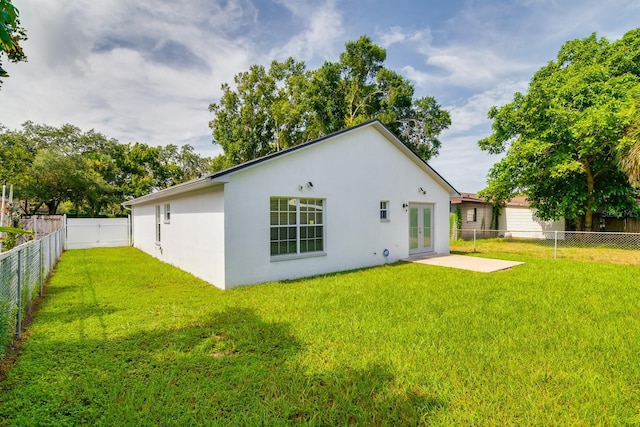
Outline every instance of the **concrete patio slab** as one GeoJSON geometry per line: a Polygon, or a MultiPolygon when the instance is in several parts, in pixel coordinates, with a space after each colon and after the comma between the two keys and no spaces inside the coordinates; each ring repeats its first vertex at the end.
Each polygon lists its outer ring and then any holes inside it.
{"type": "Polygon", "coordinates": [[[520,262],[492,259],[469,256],[461,255],[445,255],[441,256],[434,256],[423,258],[412,258],[405,260],[410,262],[431,265],[454,268],[480,272],[493,272],[511,268],[512,267],[525,263],[520,262]]]}

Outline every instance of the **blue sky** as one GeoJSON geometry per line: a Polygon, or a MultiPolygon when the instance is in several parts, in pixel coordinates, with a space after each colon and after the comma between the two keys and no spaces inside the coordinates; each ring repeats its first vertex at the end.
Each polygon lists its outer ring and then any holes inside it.
{"type": "Polygon", "coordinates": [[[640,3],[636,0],[573,0],[449,1],[228,0],[183,0],[179,2],[155,0],[14,0],[30,39],[23,44],[30,62],[5,65],[11,77],[5,80],[0,93],[0,122],[13,130],[26,120],[57,126],[69,122],[85,130],[94,129],[122,142],[137,141],[155,145],[190,143],[204,155],[215,155],[221,151],[211,143],[209,103],[219,100],[221,83],[232,82],[235,74],[256,63],[266,64],[289,56],[306,61],[309,68],[317,68],[324,60],[336,61],[346,42],[365,34],[387,49],[387,66],[409,79],[415,85],[417,97],[433,96],[452,114],[452,127],[442,134],[442,153],[429,163],[459,191],[474,192],[484,187],[488,170],[499,158],[480,151],[476,142],[490,133],[490,123],[485,117],[490,106],[508,103],[516,91],[524,91],[533,73],[554,57],[564,41],[587,36],[594,32],[613,41],[640,24],[640,3]]]}

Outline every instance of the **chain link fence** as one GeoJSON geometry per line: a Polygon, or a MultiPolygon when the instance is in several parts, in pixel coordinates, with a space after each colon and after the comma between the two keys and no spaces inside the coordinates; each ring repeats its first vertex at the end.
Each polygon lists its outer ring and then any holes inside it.
{"type": "Polygon", "coordinates": [[[42,295],[44,282],[46,278],[53,269],[64,248],[65,229],[63,228],[38,240],[34,240],[18,246],[11,250],[0,254],[0,358],[4,355],[14,336],[20,337],[23,320],[32,307],[34,301],[37,297],[42,295]]]}
{"type": "MultiPolygon", "coordinates": [[[[481,250],[496,242],[528,243],[534,246],[547,248],[549,255],[553,250],[553,258],[556,259],[575,250],[585,249],[596,250],[605,250],[610,249],[614,250],[637,251],[632,253],[631,258],[637,259],[640,264],[640,233],[604,232],[555,231],[508,230],[457,230],[456,235],[460,241],[473,243],[473,251],[481,250]]],[[[451,244],[455,246],[455,238],[451,244]]]]}

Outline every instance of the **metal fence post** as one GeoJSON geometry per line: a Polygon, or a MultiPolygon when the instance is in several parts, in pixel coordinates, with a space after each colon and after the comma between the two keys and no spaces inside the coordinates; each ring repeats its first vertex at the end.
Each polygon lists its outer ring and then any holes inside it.
{"type": "MultiPolygon", "coordinates": [[[[66,237],[67,231],[68,233],[67,222],[67,216],[68,215],[64,214],[63,221],[63,226],[62,228],[64,231],[66,237]]],[[[67,244],[67,239],[65,238],[65,243],[64,241],[65,246],[65,250],[68,249],[67,244]]],[[[57,238],[56,241],[58,240],[57,238]]]]}
{"type": "Polygon", "coordinates": [[[473,252],[476,252],[476,229],[474,229],[473,232],[473,252]]]}
{"type": "Polygon", "coordinates": [[[41,297],[44,295],[43,290],[44,283],[45,269],[44,260],[43,243],[43,239],[41,239],[40,238],[38,247],[39,249],[39,263],[40,267],[39,270],[39,278],[40,288],[39,293],[41,297]]]}
{"type": "Polygon", "coordinates": [[[48,254],[47,274],[51,271],[52,267],[51,268],[52,262],[52,258],[51,260],[52,255],[51,244],[52,239],[50,235],[47,240],[48,254]]]}
{"type": "Polygon", "coordinates": [[[558,230],[554,231],[555,236],[554,241],[554,260],[557,260],[557,252],[558,234],[558,230]]]}
{"type": "Polygon", "coordinates": [[[21,335],[21,284],[22,275],[21,273],[22,265],[22,248],[17,253],[17,303],[16,326],[16,335],[19,339],[21,335]]]}

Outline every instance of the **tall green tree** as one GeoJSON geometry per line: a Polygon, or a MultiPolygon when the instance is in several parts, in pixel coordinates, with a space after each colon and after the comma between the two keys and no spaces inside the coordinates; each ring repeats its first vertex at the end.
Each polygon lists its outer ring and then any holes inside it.
{"type": "Polygon", "coordinates": [[[102,184],[100,175],[92,173],[80,155],[70,155],[54,150],[45,149],[38,152],[30,169],[30,178],[24,192],[35,202],[34,211],[38,209],[42,204],[47,205],[49,215],[56,214],[60,203],[67,201],[71,201],[78,206],[91,192],[100,191],[97,187],[102,184]]]}
{"type": "Polygon", "coordinates": [[[259,65],[252,66],[249,71],[235,75],[235,88],[226,83],[222,85],[223,94],[219,102],[209,105],[214,117],[210,123],[215,143],[223,147],[224,157],[213,162],[216,167],[229,166],[253,159],[375,118],[379,119],[386,125],[408,146],[426,160],[437,155],[440,145],[438,135],[450,125],[450,116],[432,97],[414,99],[414,89],[410,82],[395,72],[384,67],[387,51],[372,43],[368,37],[362,36],[358,40],[347,43],[338,63],[325,62],[319,69],[307,71],[304,64],[291,58],[281,63],[274,61],[268,70],[259,65]]]}
{"type": "Polygon", "coordinates": [[[480,148],[491,153],[506,153],[502,160],[490,170],[487,188],[481,194],[497,202],[506,200],[517,193],[524,193],[541,218],[547,220],[562,217],[574,220],[578,229],[593,230],[593,214],[599,211],[615,215],[637,211],[633,190],[620,166],[620,155],[630,148],[630,140],[626,135],[630,126],[639,116],[635,106],[640,89],[640,69],[639,54],[640,29],[631,31],[614,44],[594,34],[587,38],[569,41],[562,46],[555,61],[550,62],[534,74],[526,94],[516,93],[510,104],[489,110],[489,118],[493,119],[493,134],[479,142],[480,148]]]}
{"type": "Polygon", "coordinates": [[[299,107],[305,92],[304,87],[307,78],[304,65],[290,58],[283,62],[273,61],[268,71],[264,66],[254,65],[250,69],[235,76],[235,90],[227,83],[222,85],[223,94],[219,103],[212,103],[209,108],[216,115],[210,124],[213,130],[214,141],[222,147],[230,165],[241,163],[290,146],[298,142],[302,137],[305,119],[304,113],[299,107]]]}
{"type": "MultiPolygon", "coordinates": [[[[2,56],[6,55],[9,61],[14,63],[22,61],[26,61],[26,56],[20,44],[22,41],[26,40],[26,31],[21,27],[19,17],[19,10],[12,4],[11,0],[0,0],[0,78],[8,77],[8,73],[2,67],[2,56]]],[[[0,88],[3,81],[0,79],[0,88]]]]}
{"type": "MultiPolygon", "coordinates": [[[[393,78],[391,71],[383,68],[383,64],[386,58],[386,50],[372,43],[368,36],[362,36],[358,40],[346,43],[345,50],[340,56],[340,65],[342,69],[342,82],[346,107],[345,126],[352,126],[369,120],[373,114],[379,111],[384,93],[384,88],[378,86],[378,74],[384,70],[388,72],[389,77],[393,78]]],[[[400,79],[400,84],[405,82],[400,79]]]]}
{"type": "Polygon", "coordinates": [[[344,85],[342,79],[342,67],[340,63],[325,62],[321,67],[310,73],[302,103],[300,108],[308,113],[308,119],[305,125],[306,139],[314,139],[340,130],[346,127],[347,106],[344,94],[344,85]]]}
{"type": "Polygon", "coordinates": [[[28,177],[29,169],[37,151],[37,147],[21,131],[12,131],[5,128],[0,125],[0,182],[8,182],[15,185],[23,181],[28,177]]]}
{"type": "Polygon", "coordinates": [[[208,172],[212,160],[201,156],[189,145],[179,146],[153,147],[142,143],[124,144],[93,130],[85,132],[75,126],[68,124],[57,127],[26,122],[22,126],[22,130],[12,131],[0,126],[0,182],[13,183],[16,197],[25,212],[34,212],[44,204],[50,212],[56,212],[62,203],[70,203],[78,215],[122,214],[121,202],[144,195],[156,190],[183,182],[208,172]]]}

